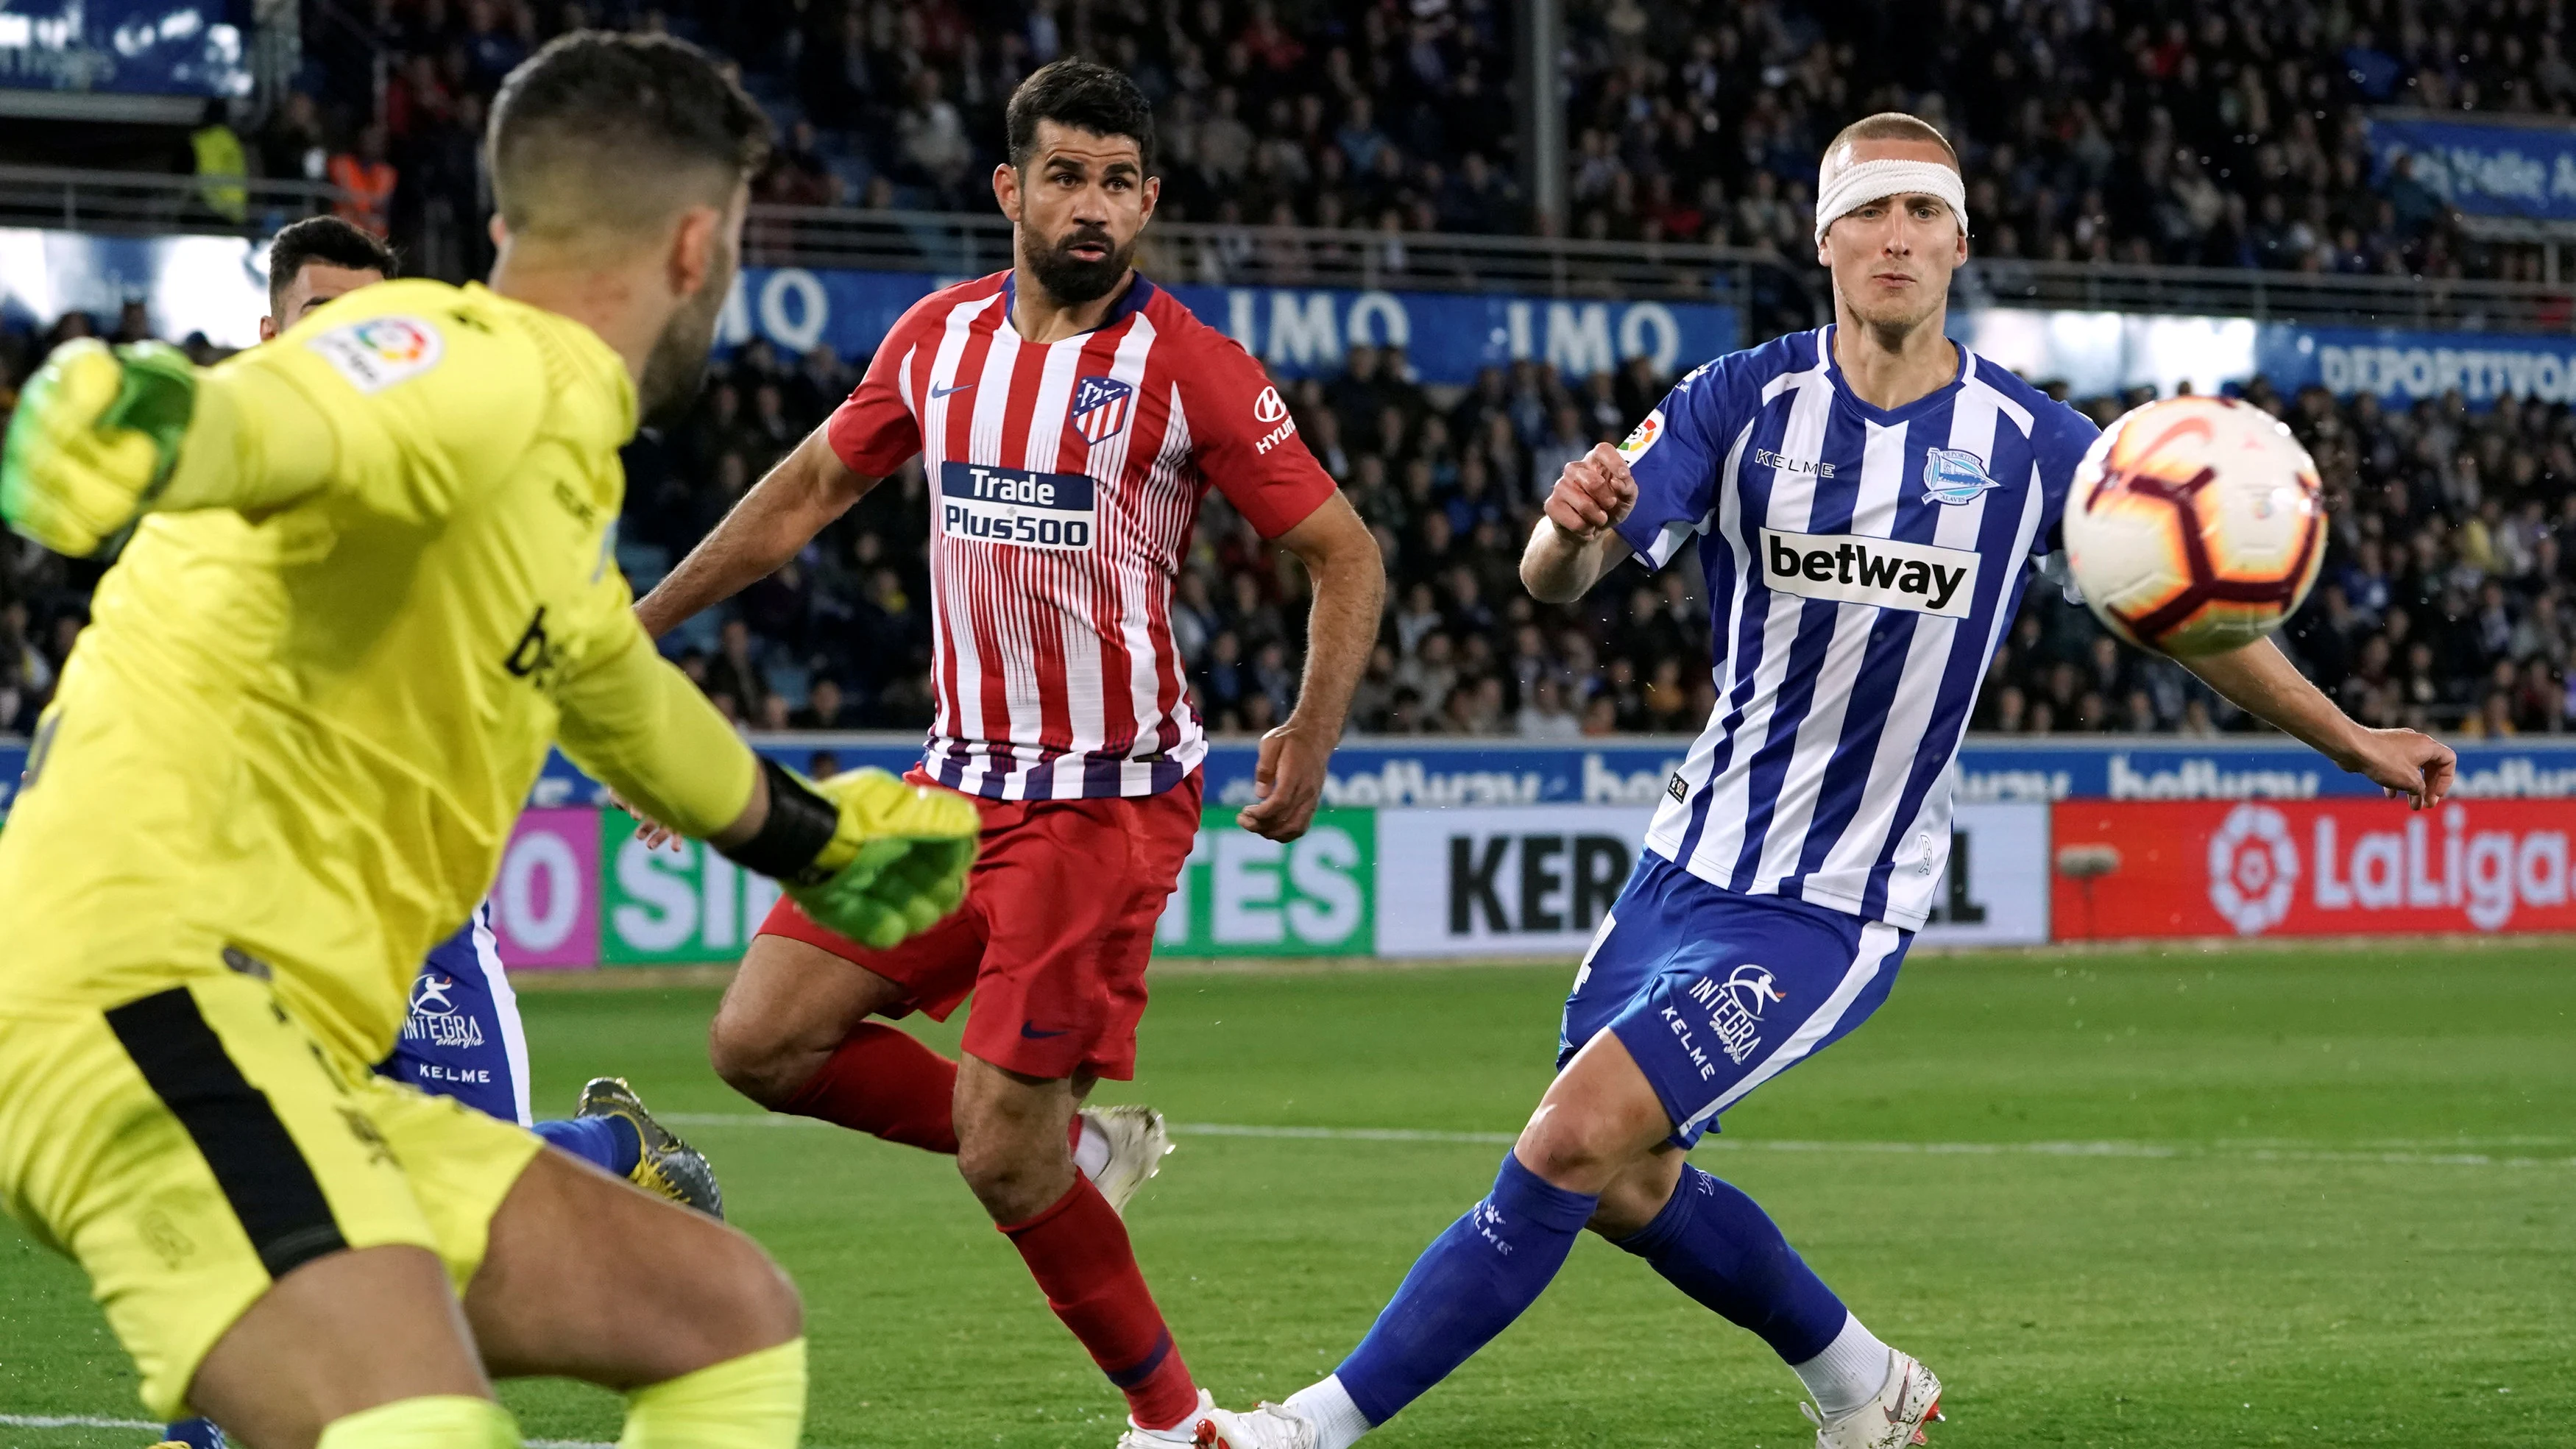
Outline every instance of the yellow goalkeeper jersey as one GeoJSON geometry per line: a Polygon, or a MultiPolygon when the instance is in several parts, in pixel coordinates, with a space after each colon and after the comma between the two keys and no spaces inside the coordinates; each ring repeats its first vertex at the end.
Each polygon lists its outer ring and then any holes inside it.
{"type": "Polygon", "coordinates": [[[427,947],[459,927],[486,887],[551,741],[645,809],[697,835],[722,827],[749,801],[756,766],[747,747],[640,630],[613,555],[624,484],[617,451],[635,429],[635,393],[620,357],[583,325],[475,287],[403,280],[352,292],[280,337],[206,372],[173,493],[231,506],[149,516],[103,582],[30,756],[28,778],[0,839],[0,1014],[115,1005],[205,971],[270,975],[289,1010],[352,1062],[375,1062],[393,1045],[413,976],[427,947]]]}

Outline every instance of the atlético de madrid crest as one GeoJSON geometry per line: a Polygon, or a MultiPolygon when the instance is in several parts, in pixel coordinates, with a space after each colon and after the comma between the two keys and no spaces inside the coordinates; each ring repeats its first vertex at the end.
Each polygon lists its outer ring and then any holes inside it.
{"type": "Polygon", "coordinates": [[[1075,430],[1089,443],[1096,446],[1113,437],[1128,425],[1132,415],[1134,390],[1128,382],[1110,377],[1088,376],[1079,380],[1070,415],[1075,430]]]}

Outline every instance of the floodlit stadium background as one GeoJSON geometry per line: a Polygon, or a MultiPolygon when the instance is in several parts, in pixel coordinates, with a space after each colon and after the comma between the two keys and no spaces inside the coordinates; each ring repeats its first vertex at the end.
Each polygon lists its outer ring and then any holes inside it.
{"type": "MultiPolygon", "coordinates": [[[[779,125],[716,378],[684,425],[634,445],[618,562],[643,590],[842,395],[900,309],[939,283],[1007,265],[1009,236],[984,190],[1010,85],[1057,54],[1121,64],[1158,102],[1165,193],[1144,266],[1273,369],[1309,443],[1380,535],[1391,580],[1386,623],[1315,833],[1284,849],[1231,828],[1256,737],[1292,705],[1302,646],[1303,574],[1211,498],[1175,623],[1213,732],[1207,828],[1168,914],[1142,1093],[1205,1127],[1139,1242],[1203,1277],[1173,1308],[1227,1382],[1279,1393],[1342,1346],[1535,1088],[1560,991],[1710,695],[1705,613],[1692,567],[1619,576],[1578,606],[1533,606],[1512,571],[1548,480],[1702,359],[1826,318],[1807,230],[1816,147],[1848,118],[1893,105],[1936,119],[1961,144],[1979,236],[1951,300],[1954,336],[2105,419],[2151,394],[2225,389],[2279,412],[2317,456],[2335,511],[2328,564],[2283,645],[2359,719],[2436,730],[2463,750],[2456,802],[2415,821],[2036,588],[1987,682],[1962,768],[1952,880],[1929,939],[1960,947],[2189,939],[2158,954],[1924,957],[1880,1024],[1745,1117],[1741,1154],[1931,1345],[1975,1345],[1989,1442],[2545,1444],[2570,1417],[2566,1325],[2570,966],[2551,943],[2465,956],[2416,937],[2576,931],[2576,743],[2566,734],[2576,649],[2576,77],[2556,0],[2314,5],[1354,0],[778,0],[661,6],[484,0],[14,0],[0,16],[0,413],[52,344],[79,334],[173,339],[207,358],[255,340],[266,235],[326,209],[389,231],[414,271],[462,280],[488,261],[474,139],[494,84],[538,42],[575,23],[670,29],[728,53],[779,125]],[[1215,1280],[1245,1263],[1297,1274],[1349,1243],[1319,1302],[1260,1288],[1275,1334],[1232,1322],[1215,1280]],[[1367,977],[1202,972],[1269,959],[1542,958],[1554,966],[1367,977]],[[2404,941],[2331,954],[2211,951],[2210,941],[2381,934],[2404,941]],[[1274,1184],[1276,1224],[1195,1173],[1274,1184]],[[1264,1019],[1313,1033],[1304,1048],[1233,1035],[1264,1019]],[[1393,1061],[1353,1081],[1340,1040],[1393,1061]],[[2029,1256],[2000,1255],[1978,1224],[2019,1233],[2029,1256]]],[[[954,1400],[1011,1365],[1012,1442],[1063,1443],[1097,1396],[1031,1318],[936,1171],[886,1148],[760,1133],[703,1070],[701,988],[534,1000],[541,1072],[658,1069],[838,1335],[817,1442],[947,1442],[985,1427],[954,1400]],[[899,1241],[921,1220],[963,1273],[884,1266],[831,1231],[855,1210],[899,1241]],[[894,1406],[926,1374],[946,1398],[928,1418],[894,1406]],[[914,1322],[987,1305],[1009,1328],[914,1322]]],[[[835,525],[791,568],[666,642],[714,699],[793,765],[908,764],[927,716],[923,490],[916,469],[835,525]]],[[[495,889],[505,959],[521,972],[729,962],[771,889],[711,855],[646,856],[560,760],[538,785],[495,889]]],[[[1747,1414],[1744,1442],[1791,1442],[1781,1387],[1754,1362],[1636,1364],[1613,1351],[1644,1314],[1669,1345],[1697,1331],[1629,1285],[1578,1288],[1406,1431],[1490,1443],[1673,1442],[1708,1425],[1654,1392],[1747,1414]],[[1647,1389],[1602,1412],[1584,1394],[1643,1372],[1647,1389]]],[[[91,1313],[31,1251],[0,1297],[0,1427],[46,1445],[131,1432],[30,1422],[124,1413],[91,1313]]],[[[98,569],[0,543],[0,808],[98,569]]],[[[605,1414],[547,1398],[530,1423],[600,1439],[605,1414]]]]}

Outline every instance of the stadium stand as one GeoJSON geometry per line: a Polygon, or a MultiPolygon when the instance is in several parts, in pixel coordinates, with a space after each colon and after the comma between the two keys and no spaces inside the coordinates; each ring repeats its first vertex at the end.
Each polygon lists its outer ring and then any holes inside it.
{"type": "MultiPolygon", "coordinates": [[[[1886,6],[1851,0],[1762,0],[1713,11],[1663,0],[1568,0],[1570,227],[1579,239],[1705,242],[1778,258],[1804,277],[1815,149],[1850,114],[1899,103],[1944,120],[1960,144],[1984,258],[2334,273],[2438,295],[2445,278],[2541,279],[2541,247],[2478,240],[2403,171],[2371,182],[2359,128],[2363,106],[2566,116],[2576,102],[2561,0],[2230,7],[2211,3],[1886,6]]],[[[477,137],[497,81],[547,35],[585,23],[681,32],[733,55],[784,139],[758,186],[752,249],[810,246],[791,207],[989,212],[981,177],[1000,153],[1000,104],[1019,75],[1057,55],[1089,54],[1128,68],[1159,105],[1168,219],[1474,238],[1533,226],[1516,174],[1510,23],[1490,0],[1166,0],[822,0],[640,5],[631,0],[379,0],[363,16],[308,0],[298,84],[243,148],[255,174],[324,186],[347,213],[389,226],[413,271],[461,279],[488,263],[477,137]]],[[[1539,495],[1564,459],[1625,431],[1667,384],[1647,367],[1571,380],[1527,362],[1455,394],[1414,384],[1400,355],[1352,347],[1343,373],[1286,387],[1304,435],[1377,531],[1390,564],[1389,617],[1354,718],[1369,731],[1551,736],[1694,728],[1713,705],[1690,565],[1567,609],[1531,604],[1513,571],[1539,495]]],[[[2576,422],[2566,407],[2508,403],[2476,414],[2453,398],[2401,412],[2314,392],[2283,399],[2258,380],[2247,395],[2286,416],[2315,451],[2339,511],[2325,578],[2287,642],[2361,718],[2493,733],[2565,729],[2575,620],[2576,422]]],[[[892,481],[789,568],[669,646],[748,728],[916,727],[927,720],[923,485],[916,473],[892,481]]],[[[847,391],[865,358],[781,355],[757,339],[731,356],[685,424],[633,447],[622,561],[644,588],[847,391]]],[[[1982,695],[1980,727],[2011,733],[2224,730],[2242,721],[2175,666],[2112,645],[2082,609],[2034,596],[1982,695]]],[[[1212,724],[1255,733],[1286,713],[1298,674],[1303,576],[1212,499],[1181,599],[1180,636],[1212,724]]],[[[0,730],[27,727],[78,625],[95,572],[11,541],[0,569],[0,730]]],[[[66,335],[142,335],[139,306],[114,319],[68,314],[42,335],[0,335],[0,394],[66,335]]],[[[1325,274],[1311,233],[1241,243],[1236,275],[1283,281],[1325,274]]],[[[1761,295],[1758,276],[1740,296],[1756,333],[1807,324],[1812,297],[1761,295]]],[[[1200,276],[1226,247],[1194,239],[1200,276]]],[[[2086,404],[2105,420],[2137,397],[2086,404]]]]}
{"type": "MultiPolygon", "coordinates": [[[[1456,397],[1436,397],[1406,378],[1400,357],[1354,347],[1343,374],[1286,388],[1305,437],[1377,533],[1389,564],[1389,610],[1353,718],[1371,733],[1547,737],[1693,731],[1715,705],[1693,561],[1564,607],[1533,604],[1516,580],[1517,557],[1545,485],[1566,457],[1622,434],[1667,385],[1643,366],[1570,385],[1539,364],[1491,373],[1456,397]]],[[[2312,674],[2367,723],[2434,725],[2473,737],[2565,731],[2576,642],[2576,412],[2509,400],[2478,414],[2451,398],[2395,412],[2366,397],[2341,404],[2320,389],[2283,399],[2258,379],[2245,396],[2285,417],[2316,455],[2336,514],[2324,577],[2284,641],[2312,674]]],[[[926,493],[917,467],[906,467],[776,576],[666,642],[666,648],[747,729],[917,728],[927,723],[926,493]]],[[[823,350],[789,359],[757,339],[725,362],[684,424],[634,445],[620,559],[640,592],[850,389],[858,362],[823,350]]],[[[1981,696],[1978,727],[2012,734],[2214,732],[2248,723],[2172,663],[2121,647],[2044,584],[2036,584],[1981,696]]],[[[1211,496],[1178,597],[1175,625],[1207,720],[1221,734],[1257,733],[1287,714],[1301,666],[1304,573],[1211,496]]],[[[27,730],[80,626],[98,566],[61,560],[12,538],[0,569],[0,730],[27,730]]],[[[0,344],[0,405],[50,343],[99,329],[75,313],[44,335],[0,344]]],[[[2082,404],[2105,422],[2138,397],[2082,404]]]]}
{"type": "MultiPolygon", "coordinates": [[[[1875,108],[1913,108],[1944,122],[1961,145],[1985,257],[2539,281],[2542,247],[2466,237],[2434,195],[2404,172],[2372,184],[2360,123],[2364,106],[2566,116],[2576,98],[2560,0],[2475,0],[2431,9],[2395,0],[2351,4],[1913,5],[1774,0],[1715,9],[1664,0],[1572,0],[1568,12],[1569,233],[1584,238],[1715,242],[1802,256],[1814,155],[1842,119],[1875,108]]],[[[314,0],[302,102],[282,107],[253,148],[270,176],[361,182],[353,207],[389,215],[395,239],[433,275],[479,272],[485,243],[473,140],[497,80],[540,40],[576,23],[671,29],[734,55],[786,140],[756,192],[763,202],[886,210],[988,211],[983,177],[1001,152],[1001,103],[1021,75],[1059,54],[1083,54],[1128,68],[1159,107],[1170,219],[1405,232],[1518,233],[1532,225],[1517,175],[1510,22],[1489,0],[1419,0],[1407,6],[1340,0],[1077,0],[845,0],[535,5],[534,0],[380,0],[364,22],[314,0]]]]}

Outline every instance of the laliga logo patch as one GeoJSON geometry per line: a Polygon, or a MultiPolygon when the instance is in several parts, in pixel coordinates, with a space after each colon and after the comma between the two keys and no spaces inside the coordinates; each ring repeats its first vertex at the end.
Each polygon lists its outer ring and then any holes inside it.
{"type": "Polygon", "coordinates": [[[306,340],[305,345],[362,393],[372,394],[435,367],[443,356],[443,337],[425,321],[410,317],[387,316],[368,319],[329,330],[306,340]]]}
{"type": "Polygon", "coordinates": [[[1081,379],[1074,398],[1071,419],[1076,431],[1089,443],[1097,447],[1127,427],[1132,415],[1134,390],[1131,384],[1114,378],[1092,376],[1081,379]]]}
{"type": "Polygon", "coordinates": [[[1617,448],[1623,458],[1633,463],[1658,441],[1665,427],[1662,411],[1657,409],[1647,415],[1617,448]]]}
{"type": "Polygon", "coordinates": [[[2215,909],[2243,935],[2255,935],[2281,922],[2289,912],[2300,871],[2298,851],[2284,817],[2277,809],[2245,803],[2234,808],[2211,839],[2208,858],[2210,899],[2215,909]]]}
{"type": "Polygon", "coordinates": [[[1969,503],[2000,485],[1987,474],[1983,461],[1969,451],[1935,447],[1927,450],[1923,479],[1925,491],[1921,500],[1954,506],[1969,503]]]}

